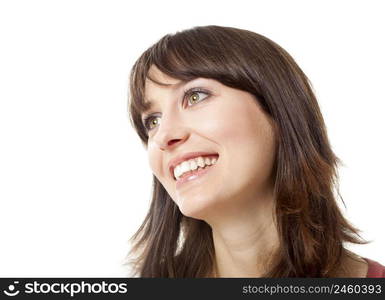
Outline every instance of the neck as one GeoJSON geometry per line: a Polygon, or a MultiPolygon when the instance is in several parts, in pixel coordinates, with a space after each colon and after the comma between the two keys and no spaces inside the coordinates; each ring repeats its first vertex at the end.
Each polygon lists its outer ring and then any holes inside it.
{"type": "Polygon", "coordinates": [[[275,224],[274,197],[265,196],[242,203],[235,201],[235,205],[224,205],[217,213],[218,218],[205,221],[211,226],[215,251],[215,268],[213,272],[218,277],[261,277],[269,268],[276,250],[279,244],[278,232],[275,224]]]}

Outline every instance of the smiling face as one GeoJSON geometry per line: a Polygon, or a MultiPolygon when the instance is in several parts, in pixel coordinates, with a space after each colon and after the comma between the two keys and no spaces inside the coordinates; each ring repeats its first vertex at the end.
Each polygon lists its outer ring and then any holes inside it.
{"type": "Polygon", "coordinates": [[[145,99],[153,103],[151,109],[143,114],[143,118],[148,117],[146,124],[149,136],[147,149],[150,166],[154,174],[178,206],[182,214],[198,219],[207,219],[212,213],[217,212],[222,208],[242,205],[246,207],[258,199],[271,192],[273,185],[272,171],[274,163],[276,148],[274,129],[272,120],[262,110],[253,95],[244,91],[228,87],[213,79],[199,78],[186,82],[171,78],[159,71],[156,67],[152,66],[149,72],[149,77],[159,82],[169,84],[169,86],[160,85],[147,79],[145,89],[145,99]],[[192,152],[203,152],[209,154],[216,154],[218,158],[215,164],[200,171],[200,176],[193,176],[181,183],[176,181],[169,168],[172,160],[192,152]]]}

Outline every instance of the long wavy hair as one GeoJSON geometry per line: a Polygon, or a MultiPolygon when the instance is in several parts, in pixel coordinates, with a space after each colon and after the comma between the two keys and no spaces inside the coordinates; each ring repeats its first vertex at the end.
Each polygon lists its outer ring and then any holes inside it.
{"type": "MultiPolygon", "coordinates": [[[[339,192],[337,166],[343,162],[332,152],[323,118],[310,82],[291,56],[281,47],[266,37],[247,30],[212,25],[196,27],[166,35],[144,52],[133,66],[130,75],[129,113],[131,123],[146,148],[148,136],[141,119],[141,114],[147,107],[144,90],[149,68],[153,65],[170,77],[186,81],[199,77],[214,79],[227,86],[252,93],[262,108],[272,119],[277,127],[277,148],[274,170],[276,203],[275,214],[280,243],[275,262],[263,277],[335,277],[341,265],[343,256],[352,254],[343,246],[346,242],[360,244],[367,243],[359,236],[359,231],[345,219],[337,203],[337,195],[343,200],[339,192]]],[[[168,277],[175,278],[209,277],[216,262],[211,227],[204,221],[184,216],[157,178],[153,176],[152,199],[149,210],[142,224],[131,239],[132,245],[130,256],[135,275],[142,277],[168,277]]]]}

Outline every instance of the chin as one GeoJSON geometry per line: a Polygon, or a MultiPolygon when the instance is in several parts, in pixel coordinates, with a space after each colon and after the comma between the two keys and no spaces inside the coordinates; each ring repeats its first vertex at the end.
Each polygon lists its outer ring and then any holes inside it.
{"type": "Polygon", "coordinates": [[[178,206],[180,211],[184,216],[196,219],[203,219],[204,216],[209,212],[210,208],[211,205],[208,203],[209,199],[198,198],[194,197],[180,197],[179,199],[178,197],[176,202],[178,206]]]}
{"type": "Polygon", "coordinates": [[[207,198],[201,196],[197,197],[179,198],[176,202],[178,206],[180,211],[184,216],[196,219],[202,220],[206,220],[208,216],[210,216],[214,211],[218,209],[217,207],[218,201],[218,197],[211,197],[207,198]]]}

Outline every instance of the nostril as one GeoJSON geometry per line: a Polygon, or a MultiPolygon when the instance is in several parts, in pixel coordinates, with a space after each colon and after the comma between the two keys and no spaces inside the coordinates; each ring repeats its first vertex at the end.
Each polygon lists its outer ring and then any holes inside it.
{"type": "Polygon", "coordinates": [[[169,147],[170,146],[171,146],[181,140],[179,139],[174,139],[172,140],[171,140],[167,143],[169,147]]]}

